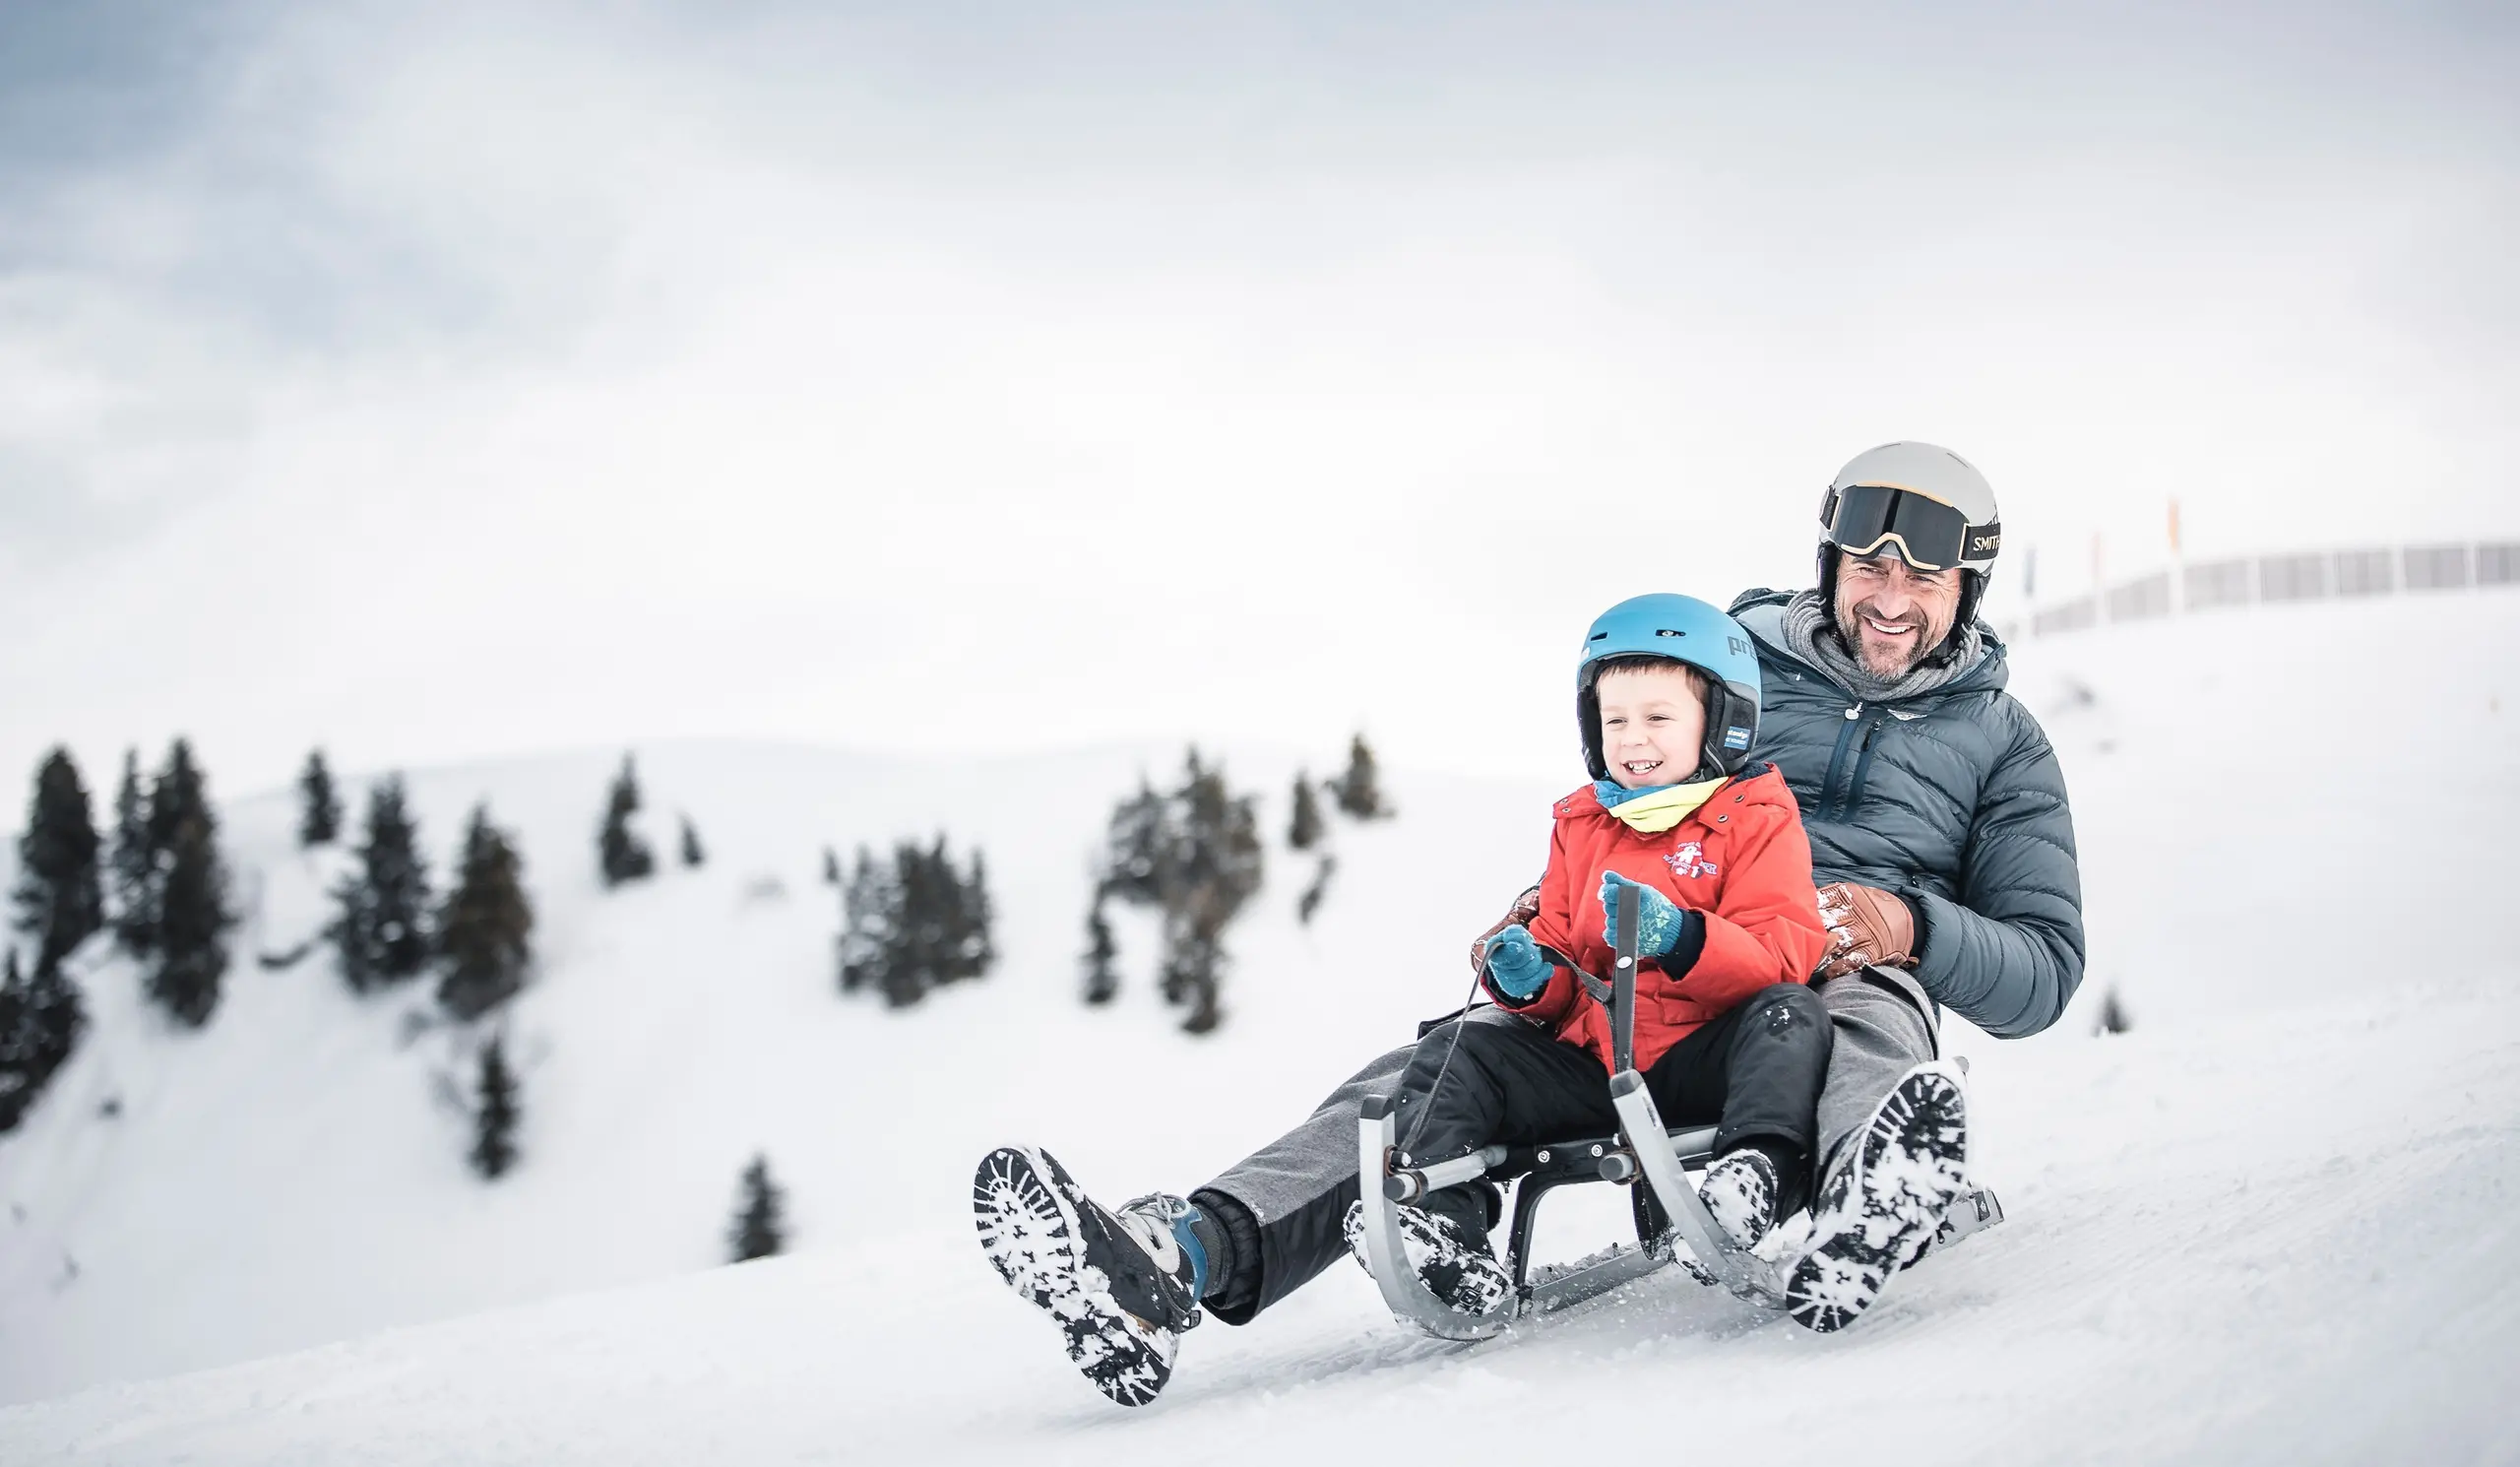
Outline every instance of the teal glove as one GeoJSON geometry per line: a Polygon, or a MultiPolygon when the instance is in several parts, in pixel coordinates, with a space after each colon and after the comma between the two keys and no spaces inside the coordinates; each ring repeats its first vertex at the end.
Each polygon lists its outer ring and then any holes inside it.
{"type": "Polygon", "coordinates": [[[1483,957],[1488,982],[1500,994],[1520,1002],[1534,997],[1547,985],[1554,967],[1543,954],[1527,927],[1517,923],[1500,930],[1485,945],[1483,957]]]}
{"type": "Polygon", "coordinates": [[[1598,896],[1605,914],[1604,941],[1614,949],[1618,946],[1617,894],[1619,886],[1633,886],[1639,894],[1636,950],[1640,957],[1667,957],[1674,948],[1683,928],[1683,912],[1655,888],[1622,876],[1612,870],[1604,872],[1598,896]]]}

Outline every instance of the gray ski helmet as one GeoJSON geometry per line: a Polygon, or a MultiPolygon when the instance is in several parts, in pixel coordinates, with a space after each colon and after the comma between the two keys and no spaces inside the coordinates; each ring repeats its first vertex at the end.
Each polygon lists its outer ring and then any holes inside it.
{"type": "Polygon", "coordinates": [[[1931,571],[1958,567],[1962,572],[1962,595],[1954,625],[1962,628],[1973,620],[2001,542],[2001,529],[1994,491],[1982,473],[1956,452],[1931,444],[1904,440],[1875,447],[1852,459],[1833,479],[1821,504],[1817,569],[1823,601],[1834,607],[1838,562],[1842,551],[1866,556],[1890,549],[1915,568],[1931,571]]]}

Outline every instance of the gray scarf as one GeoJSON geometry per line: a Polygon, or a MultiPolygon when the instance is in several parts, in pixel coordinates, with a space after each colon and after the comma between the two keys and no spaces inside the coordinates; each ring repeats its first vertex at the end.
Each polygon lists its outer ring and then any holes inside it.
{"type": "Polygon", "coordinates": [[[1864,702],[1897,702],[1928,692],[1951,681],[1977,665],[1984,653],[1984,638],[1975,621],[1947,636],[1942,646],[1894,679],[1885,680],[1868,671],[1847,648],[1834,621],[1833,613],[1816,589],[1799,593],[1784,607],[1783,628],[1789,651],[1815,668],[1850,694],[1864,702]]]}

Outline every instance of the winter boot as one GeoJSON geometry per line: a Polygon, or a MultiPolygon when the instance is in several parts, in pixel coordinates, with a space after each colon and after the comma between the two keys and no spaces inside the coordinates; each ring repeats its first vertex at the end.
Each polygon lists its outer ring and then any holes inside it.
{"type": "Polygon", "coordinates": [[[1814,1209],[1810,1249],[1794,1269],[1787,1286],[1792,1316],[1816,1332],[1832,1332],[1852,1322],[1878,1297],[1891,1275],[1915,1261],[1935,1236],[1950,1205],[1966,1188],[1966,1098],[1956,1070],[1940,1060],[1912,1068],[1881,1103],[1866,1125],[1848,1139],[1822,1183],[1814,1209]]]}
{"type": "Polygon", "coordinates": [[[1168,1381],[1179,1333],[1199,1323],[1198,1302],[1206,1282],[1206,1255],[1191,1228],[1199,1210],[1180,1198],[1159,1193],[1133,1201],[1114,1213],[1092,1201],[1049,1153],[1036,1148],[1000,1148],[983,1159],[976,1173],[974,1201],[980,1243],[991,1263],[1017,1293],[1051,1316],[1063,1332],[1068,1356],[1089,1380],[1116,1403],[1139,1406],[1155,1399],[1168,1381]]]}
{"type": "Polygon", "coordinates": [[[1775,1224],[1780,1187],[1776,1165],[1762,1150],[1745,1146],[1726,1154],[1707,1169],[1700,1185],[1700,1197],[1716,1224],[1734,1245],[1745,1250],[1753,1248],[1775,1224]]]}
{"type": "MultiPolygon", "coordinates": [[[[1512,1276],[1494,1255],[1492,1244],[1466,1222],[1448,1213],[1398,1203],[1392,1205],[1398,1221],[1405,1254],[1428,1292],[1447,1307],[1466,1314],[1482,1315],[1500,1309],[1515,1293],[1512,1276]]],[[[1345,1238],[1360,1265],[1371,1275],[1371,1263],[1364,1237],[1361,1201],[1351,1205],[1343,1224],[1345,1238]]]]}

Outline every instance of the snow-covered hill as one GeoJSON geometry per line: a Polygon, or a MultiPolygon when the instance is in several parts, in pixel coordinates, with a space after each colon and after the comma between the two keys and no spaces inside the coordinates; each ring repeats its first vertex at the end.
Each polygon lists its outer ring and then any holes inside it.
{"type": "MultiPolygon", "coordinates": [[[[465,1170],[466,1124],[440,1093],[469,1075],[465,1033],[414,1027],[432,1008],[424,989],[361,1000],[345,989],[326,947],[281,972],[253,960],[301,947],[326,919],[341,852],[297,853],[290,797],[237,800],[226,835],[246,923],[222,1006],[202,1034],[176,1034],[140,998],[138,976],[100,940],[82,953],[95,1032],[19,1133],[0,1144],[0,1399],[28,1399],[96,1382],[215,1365],[387,1327],[710,1266],[720,1260],[738,1169],[758,1149],[789,1191],[800,1247],[834,1244],[960,1220],[971,1156],[1003,1138],[1010,1110],[1069,1137],[1081,1160],[1231,1154],[1291,1107],[1307,1108],[1358,1043],[1461,998],[1463,945],[1544,856],[1548,785],[1521,791],[1396,777],[1401,823],[1334,829],[1343,865],[1329,904],[1308,931],[1291,914],[1311,862],[1275,849],[1270,881],[1234,937],[1225,1035],[1193,1041],[1150,992],[1154,932],[1118,915],[1129,987],[1111,1011],[1086,1011],[1075,998],[1090,859],[1110,806],[1147,769],[1160,783],[1177,776],[1178,747],[937,767],[797,747],[698,744],[642,751],[649,830],[669,837],[675,810],[691,814],[711,855],[698,871],[665,862],[658,879],[606,894],[594,875],[595,831],[614,753],[411,774],[410,796],[440,875],[474,799],[519,834],[538,914],[539,976],[507,1020],[525,1070],[524,1165],[493,1186],[465,1170]],[[1003,960],[996,974],[900,1013],[837,994],[833,977],[840,899],[820,878],[822,849],[938,832],[988,857],[1003,960]],[[1229,1102],[1168,1107],[1161,1097],[1213,1092],[1229,1102]]],[[[1266,831],[1281,840],[1292,760],[1264,753],[1226,762],[1235,787],[1261,792],[1266,831]]]]}
{"type": "MultiPolygon", "coordinates": [[[[1292,1116],[1356,1061],[1459,999],[1462,942],[1537,861],[1553,777],[1515,791],[1398,779],[1401,821],[1343,832],[1343,887],[1309,934],[1286,918],[1297,872],[1284,861],[1240,949],[1232,1027],[1212,1043],[1173,1036],[1141,988],[1119,1013],[1084,1013],[1069,998],[1084,850],[1139,759],[1116,753],[976,774],[777,750],[655,749],[645,759],[655,805],[690,808],[719,855],[709,869],[599,897],[586,867],[602,758],[416,778],[426,828],[442,845],[476,793],[522,832],[545,915],[548,970],[514,1021],[532,1052],[527,1167],[489,1189],[461,1171],[457,1128],[428,1099],[445,1035],[397,1049],[400,1004],[351,1001],[320,967],[244,972],[210,1034],[158,1034],[108,971],[92,975],[105,1030],[0,1161],[0,1184],[30,1212],[8,1239],[0,1368],[19,1398],[567,1291],[613,1288],[0,1411],[0,1459],[131,1461],[1270,1460],[1453,1442],[1518,1461],[1577,1448],[1879,1461],[2514,1461],[2520,1427],[2499,1391],[2520,1344],[2520,965],[2499,938],[2520,758],[2510,728],[2520,598],[2466,596],[2202,616],[2017,647],[2017,685],[2050,726],[2075,795],[2094,935],[2088,995],[2055,1031],[2009,1045],[1955,1033],[1975,1066],[1978,1172],[2003,1193],[2013,1220],[1918,1270],[1858,1329],[1824,1340],[1665,1274],[1510,1341],[1458,1351],[1406,1337],[1347,1267],[1248,1329],[1201,1328],[1158,1405],[1121,1413],[1082,1384],[971,1245],[964,1179],[977,1149],[1006,1137],[1047,1140],[1099,1191],[1189,1186],[1292,1116]],[[829,989],[830,895],[811,880],[820,844],[942,827],[987,847],[1005,910],[1004,970],[911,1016],[840,1001],[829,989]],[[712,1260],[738,1165],[757,1146],[796,1187],[799,1255],[639,1283],[712,1260]],[[2114,983],[2136,1028],[2096,1038],[2096,995],[2114,983]],[[743,900],[762,871],[787,880],[785,903],[743,900]]],[[[238,806],[235,848],[267,868],[266,923],[288,906],[282,806],[238,806]]],[[[1612,1188],[1552,1201],[1543,1251],[1580,1251],[1614,1229],[1612,1188]]],[[[1277,793],[1284,764],[1237,756],[1236,777],[1277,793]]]]}

